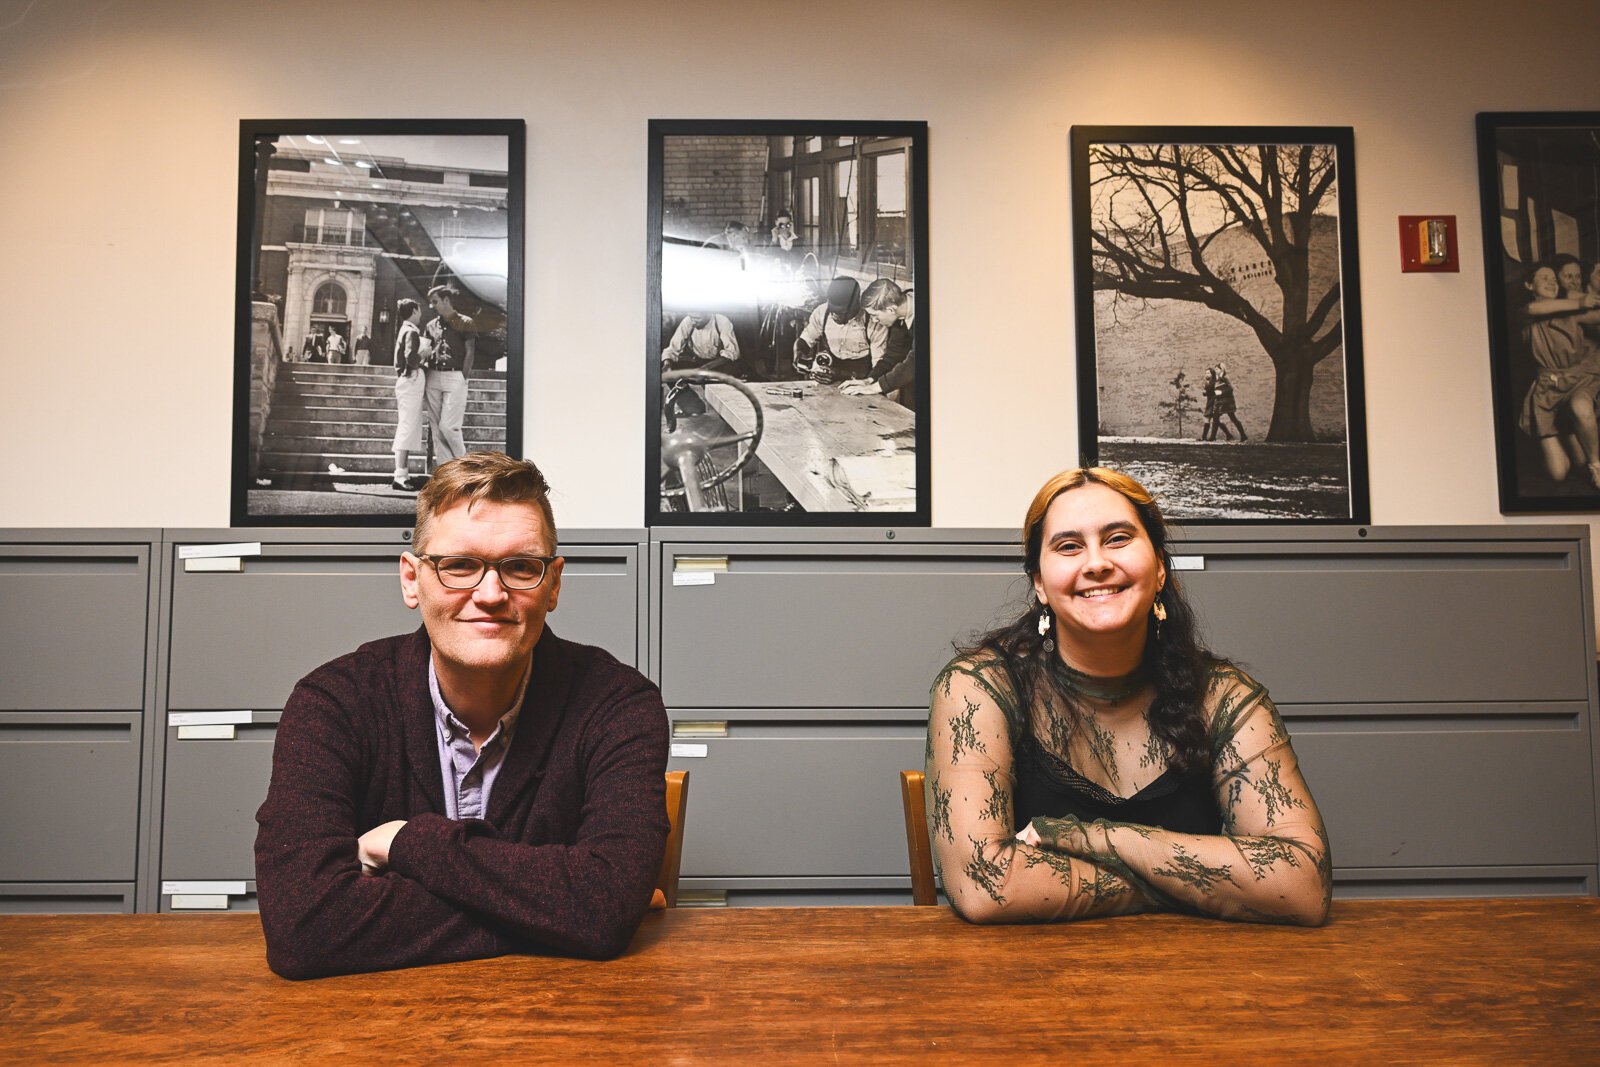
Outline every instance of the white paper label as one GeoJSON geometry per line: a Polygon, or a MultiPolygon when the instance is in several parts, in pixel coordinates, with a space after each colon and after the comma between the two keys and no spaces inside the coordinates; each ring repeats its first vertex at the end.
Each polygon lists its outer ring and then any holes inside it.
{"type": "Polygon", "coordinates": [[[225,895],[195,894],[175,894],[170,897],[170,907],[174,910],[229,910],[229,898],[225,895]]]}
{"type": "Polygon", "coordinates": [[[674,570],[673,575],[673,586],[689,586],[714,585],[716,571],[690,571],[674,570]]]}
{"type": "Polygon", "coordinates": [[[1172,556],[1171,561],[1173,570],[1196,571],[1205,569],[1205,556],[1185,555],[1187,556],[1172,556]]]}
{"type": "Polygon", "coordinates": [[[242,558],[235,556],[230,557],[207,557],[185,560],[184,566],[185,572],[242,572],[242,558]]]}
{"type": "Polygon", "coordinates": [[[684,743],[671,743],[670,748],[670,756],[678,758],[704,758],[708,756],[708,745],[704,744],[684,743]]]}
{"type": "Polygon", "coordinates": [[[181,726],[177,728],[177,740],[234,740],[236,735],[236,727],[232,725],[211,725],[181,726]]]}
{"type": "Polygon", "coordinates": [[[245,895],[247,884],[243,881],[170,880],[164,880],[161,884],[161,893],[166,894],[202,894],[245,895]]]}
{"type": "Polygon", "coordinates": [[[233,557],[262,555],[261,542],[251,543],[231,543],[207,545],[184,545],[178,547],[178,558],[187,560],[205,557],[233,557]]]}
{"type": "Polygon", "coordinates": [[[229,710],[209,712],[173,712],[168,714],[168,726],[218,725],[229,724],[249,724],[252,720],[252,712],[248,710],[229,710]]]}

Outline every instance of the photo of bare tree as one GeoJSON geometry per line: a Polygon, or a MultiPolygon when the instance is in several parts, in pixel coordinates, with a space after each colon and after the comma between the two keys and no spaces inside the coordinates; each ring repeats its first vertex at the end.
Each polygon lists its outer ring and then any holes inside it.
{"type": "Polygon", "coordinates": [[[1211,128],[1073,127],[1072,142],[1081,452],[1084,460],[1125,469],[1156,491],[1173,517],[1188,521],[1288,521],[1365,522],[1369,519],[1361,374],[1352,138],[1349,128],[1211,128]]]}

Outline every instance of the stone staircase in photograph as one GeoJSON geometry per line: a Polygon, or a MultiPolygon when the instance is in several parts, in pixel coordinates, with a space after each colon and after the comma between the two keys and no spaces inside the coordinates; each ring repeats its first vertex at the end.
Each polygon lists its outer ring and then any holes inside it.
{"type": "MultiPolygon", "coordinates": [[[[392,367],[310,363],[286,363],[279,366],[256,478],[270,480],[272,489],[330,491],[338,484],[386,486],[393,474],[393,438],[397,420],[392,367]]],[[[477,372],[470,378],[464,434],[469,451],[504,449],[506,438],[506,382],[504,372],[477,372]]],[[[412,454],[411,475],[426,474],[426,455],[431,443],[431,431],[424,412],[423,456],[412,454]]]]}

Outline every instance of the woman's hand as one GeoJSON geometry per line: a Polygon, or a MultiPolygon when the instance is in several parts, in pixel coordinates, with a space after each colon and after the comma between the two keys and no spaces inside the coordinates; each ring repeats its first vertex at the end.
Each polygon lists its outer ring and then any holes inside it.
{"type": "Polygon", "coordinates": [[[1040,816],[1031,821],[1016,837],[1020,842],[1096,862],[1104,862],[1111,854],[1107,833],[1108,824],[1101,820],[1086,824],[1074,815],[1057,818],[1040,816]]]}

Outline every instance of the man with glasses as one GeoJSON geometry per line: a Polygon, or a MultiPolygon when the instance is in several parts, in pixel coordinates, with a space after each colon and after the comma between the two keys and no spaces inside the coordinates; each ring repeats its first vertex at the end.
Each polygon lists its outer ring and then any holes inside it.
{"type": "Polygon", "coordinates": [[[498,453],[476,452],[441,465],[418,497],[412,549],[400,559],[401,598],[423,616],[421,630],[370,643],[306,676],[292,693],[279,725],[271,786],[257,817],[257,886],[269,966],[283,977],[306,978],[541,950],[604,959],[624,950],[648,906],[668,831],[663,793],[668,727],[659,692],[651,682],[600,649],[563,640],[544,626],[559,597],[563,569],[546,482],[534,464],[498,453]]]}
{"type": "Polygon", "coordinates": [[[774,216],[770,242],[764,249],[769,267],[758,310],[757,339],[750,362],[758,376],[783,379],[792,377],[794,345],[812,309],[821,297],[816,281],[817,265],[815,257],[809,257],[804,243],[798,237],[792,212],[781,208],[774,216]]]}
{"type": "Polygon", "coordinates": [[[767,251],[780,266],[784,273],[791,276],[799,270],[803,262],[807,250],[798,236],[792,213],[786,210],[781,210],[775,215],[770,234],[771,238],[767,251]]]}

